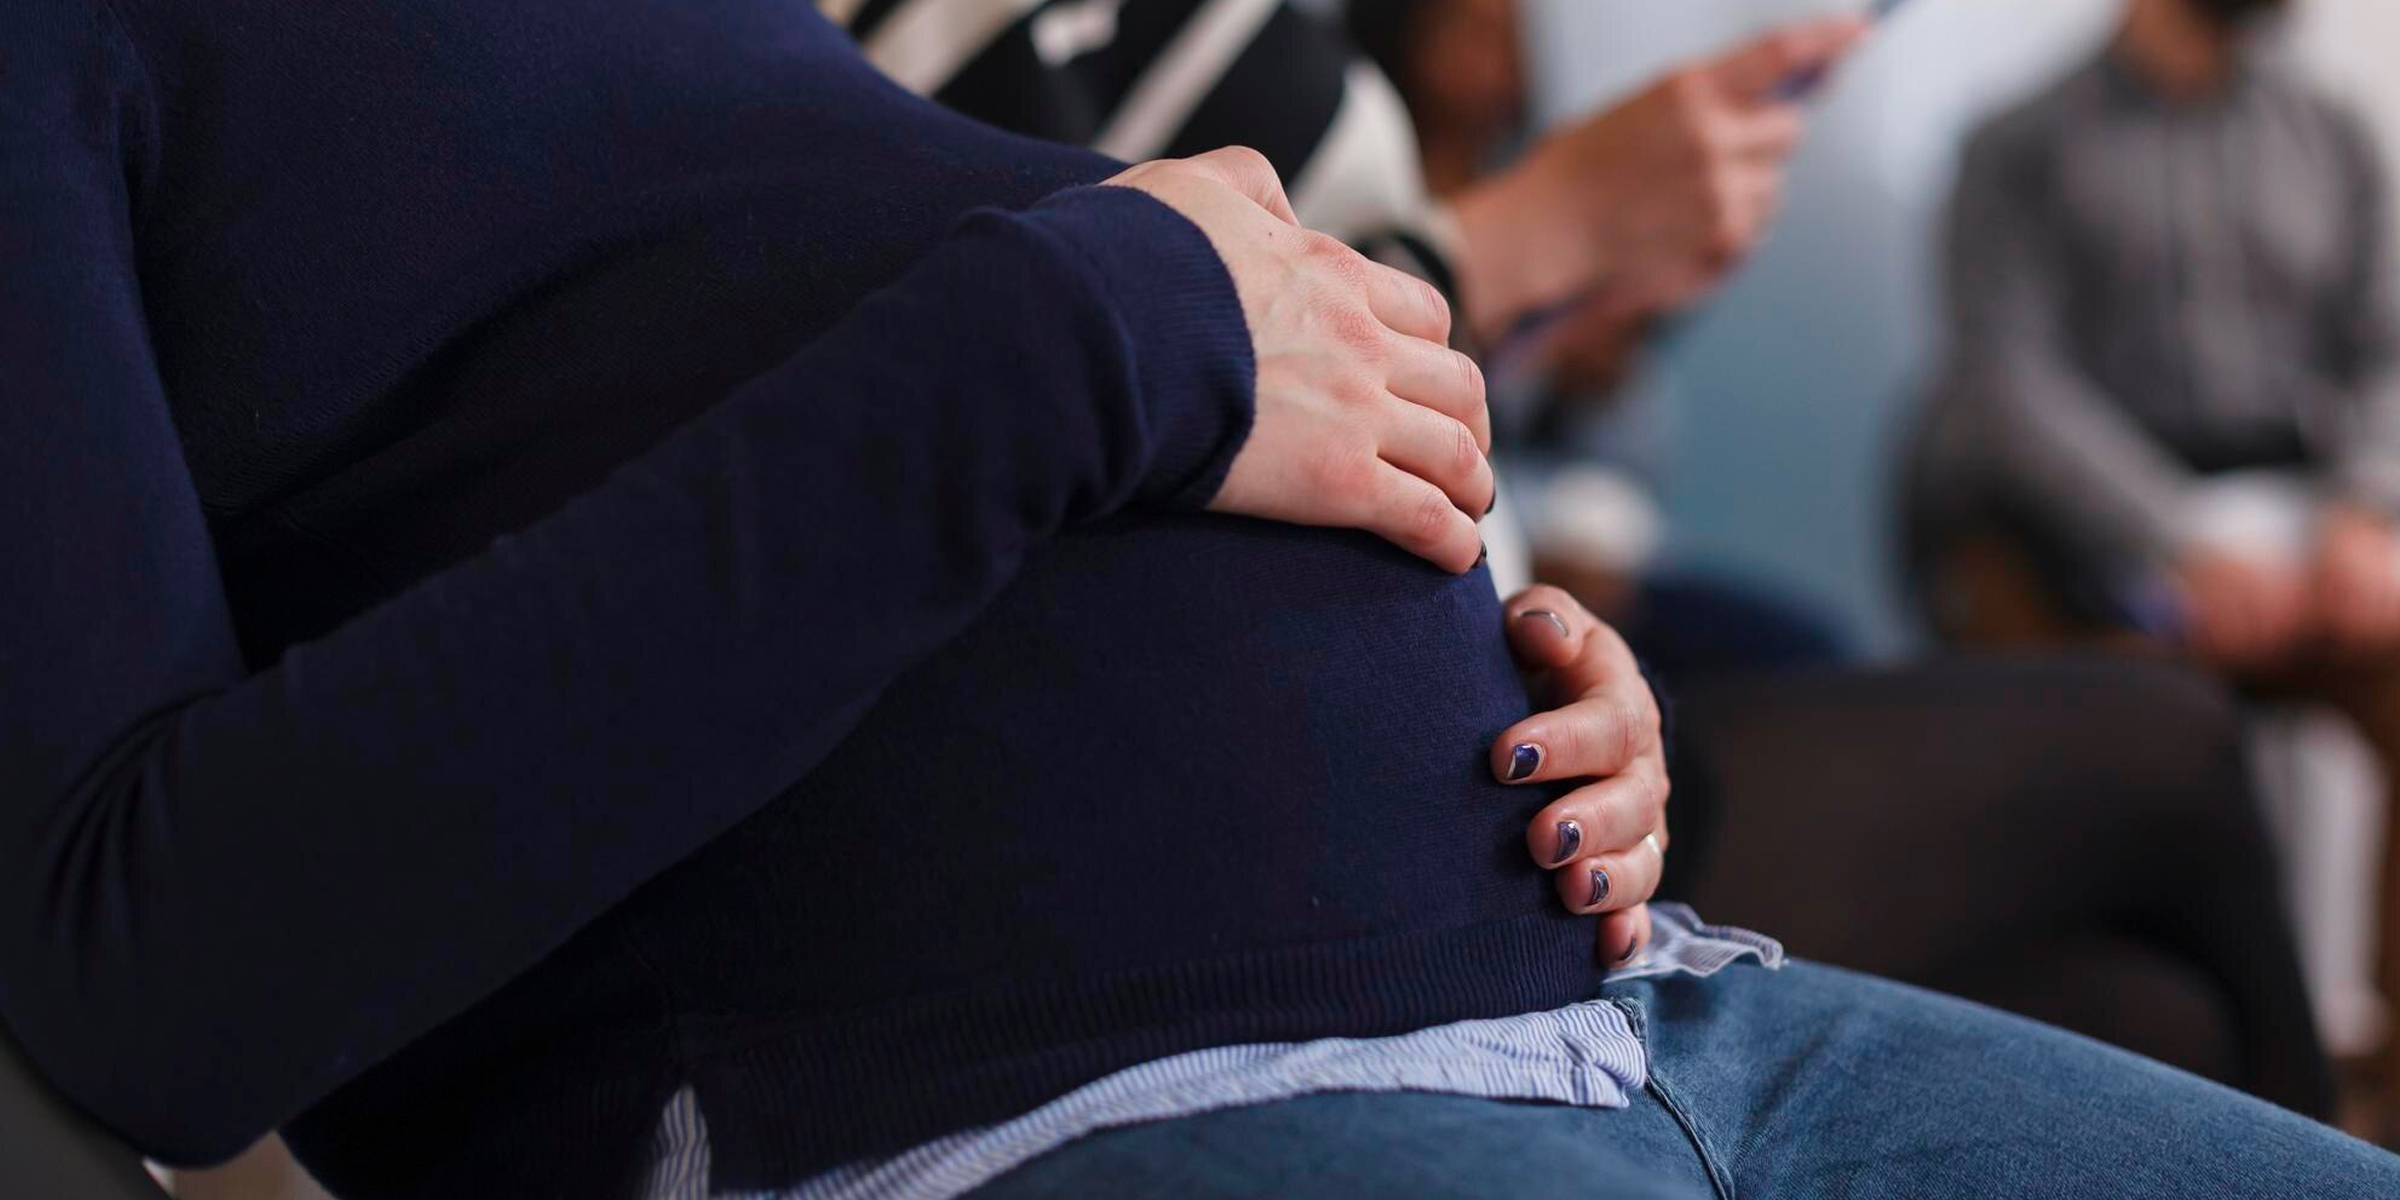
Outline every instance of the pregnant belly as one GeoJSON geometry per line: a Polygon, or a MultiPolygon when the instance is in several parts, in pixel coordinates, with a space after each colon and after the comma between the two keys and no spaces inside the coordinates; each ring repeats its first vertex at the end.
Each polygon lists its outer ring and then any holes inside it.
{"type": "Polygon", "coordinates": [[[1489,742],[1528,708],[1504,644],[1500,604],[1486,573],[1452,578],[1364,536],[1192,516],[1130,521],[1083,532],[1045,550],[974,628],[889,690],[839,751],[797,789],[683,870],[672,886],[706,888],[710,928],[675,935],[727,940],[707,961],[856,962],[861,947],[939,938],[947,950],[885,975],[809,979],[805,993],[750,1001],[838,1007],[1029,967],[1077,972],[1150,967],[1217,953],[1461,928],[1545,911],[1549,884],[1522,851],[1522,828],[1544,797],[1496,785],[1485,765],[1489,742]]]}

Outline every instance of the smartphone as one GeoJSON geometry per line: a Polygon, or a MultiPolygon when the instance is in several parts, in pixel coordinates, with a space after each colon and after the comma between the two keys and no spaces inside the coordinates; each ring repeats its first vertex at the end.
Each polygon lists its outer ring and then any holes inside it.
{"type": "MultiPolygon", "coordinates": [[[[1829,72],[1823,68],[1813,68],[1795,74],[1778,85],[1773,94],[1778,99],[1789,101],[1805,99],[1821,87],[1829,72]]],[[[1870,23],[1880,23],[1891,17],[1908,0],[1874,0],[1863,13],[1870,23]]]]}

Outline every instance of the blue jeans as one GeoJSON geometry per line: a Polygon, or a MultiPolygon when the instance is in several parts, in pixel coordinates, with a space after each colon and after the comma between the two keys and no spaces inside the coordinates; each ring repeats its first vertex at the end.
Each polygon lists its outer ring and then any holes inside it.
{"type": "Polygon", "coordinates": [[[1738,967],[1708,980],[1672,978],[1610,986],[1607,997],[1631,1012],[1650,1049],[1651,1083],[1627,1110],[1593,1110],[1422,1094],[1331,1094],[1138,1126],[1089,1137],[1034,1161],[974,1193],[978,1200],[1323,1197],[1656,1200],[1979,1197],[2162,1200],[2400,1198],[2400,1158],[2279,1108],[2086,1039],[1977,1006],[1831,968],[1797,963],[1780,972],[1738,967]]]}

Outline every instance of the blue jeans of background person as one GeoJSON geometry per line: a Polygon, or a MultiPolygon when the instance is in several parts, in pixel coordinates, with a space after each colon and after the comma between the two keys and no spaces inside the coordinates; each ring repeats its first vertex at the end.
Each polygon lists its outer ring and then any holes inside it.
{"type": "Polygon", "coordinates": [[[1708,980],[1670,978],[1610,986],[1607,996],[1633,1013],[1651,1052],[1651,1083],[1628,1110],[1595,1110],[1418,1094],[1329,1094],[1101,1133],[1040,1158],[974,1194],[981,1200],[1048,1198],[1483,1197],[1573,1200],[2062,1197],[2120,1200],[2400,1197],[2400,1158],[2274,1106],[2091,1041],[1963,1002],[1824,967],[1797,963],[1778,973],[1740,966],[1708,980]]]}

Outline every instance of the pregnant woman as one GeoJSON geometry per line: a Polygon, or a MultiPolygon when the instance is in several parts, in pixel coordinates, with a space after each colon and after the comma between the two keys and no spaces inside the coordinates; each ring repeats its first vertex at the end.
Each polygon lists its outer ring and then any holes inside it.
{"type": "Polygon", "coordinates": [[[1649,958],[1610,978],[1588,914],[1630,911],[1657,875],[1653,714],[1532,722],[1506,639],[1570,675],[1629,671],[1587,615],[1546,594],[1502,608],[1475,562],[1480,388],[1425,294],[1274,218],[1275,195],[1240,159],[1118,170],[950,118],[884,84],[806,4],[735,0],[580,3],[30,0],[0,12],[0,513],[7,514],[0,1013],[66,1092],[150,1153],[189,1161],[228,1153],[276,1125],[335,1192],[353,1197],[800,1195],[2389,1195],[2400,1159],[2183,1075],[1985,1011],[1779,959],[1770,942],[1659,913],[1649,958]]]}

